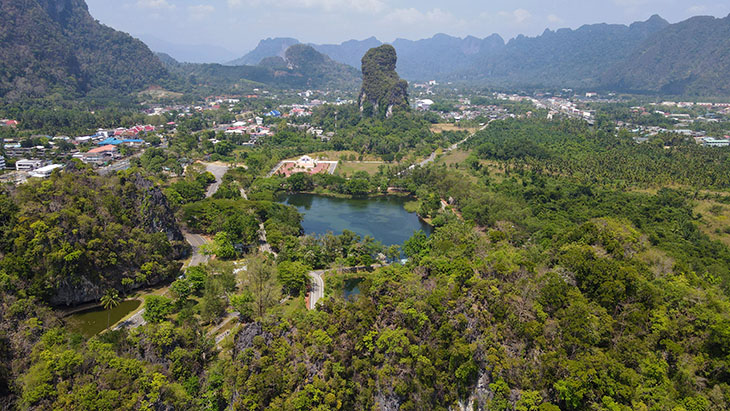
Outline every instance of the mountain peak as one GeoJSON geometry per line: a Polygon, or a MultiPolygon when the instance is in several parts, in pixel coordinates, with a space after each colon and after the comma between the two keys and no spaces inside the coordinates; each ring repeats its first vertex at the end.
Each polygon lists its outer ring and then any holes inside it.
{"type": "Polygon", "coordinates": [[[228,65],[257,65],[264,59],[268,57],[284,57],[287,50],[292,46],[300,43],[297,39],[286,37],[271,37],[261,40],[258,44],[256,48],[240,58],[229,62],[228,65]]]}
{"type": "Polygon", "coordinates": [[[408,109],[408,98],[407,93],[408,83],[400,78],[396,71],[397,55],[395,48],[390,45],[386,44],[369,50],[362,59],[362,71],[363,81],[359,99],[361,112],[367,116],[383,116],[388,117],[392,115],[394,109],[408,109]]]}

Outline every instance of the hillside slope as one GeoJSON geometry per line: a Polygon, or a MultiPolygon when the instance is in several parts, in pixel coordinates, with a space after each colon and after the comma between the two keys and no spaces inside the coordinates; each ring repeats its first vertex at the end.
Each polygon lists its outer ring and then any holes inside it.
{"type": "Polygon", "coordinates": [[[244,65],[257,65],[266,58],[278,56],[283,58],[287,49],[295,44],[299,44],[298,40],[291,38],[266,38],[268,39],[261,40],[255,49],[243,56],[226,64],[235,66],[244,65]]]}
{"type": "Polygon", "coordinates": [[[109,94],[118,93],[126,94],[162,80],[167,76],[167,72],[157,57],[141,42],[126,34],[102,25],[91,17],[84,0],[15,0],[0,2],[0,96],[9,101],[30,97],[39,97],[56,92],[66,96],[80,96],[92,92],[109,94]]]}
{"type": "Polygon", "coordinates": [[[334,61],[328,57],[318,52],[309,45],[297,44],[288,48],[282,57],[278,56],[264,57],[258,65],[241,65],[235,66],[215,64],[200,64],[180,63],[165,55],[161,55],[170,70],[175,74],[187,79],[190,84],[197,86],[206,86],[221,89],[233,87],[242,82],[249,81],[280,87],[305,88],[330,88],[355,89],[359,83],[360,76],[356,69],[334,61]]]}
{"type": "Polygon", "coordinates": [[[615,65],[603,75],[602,82],[606,88],[640,91],[658,92],[670,94],[730,95],[730,16],[720,19],[704,16],[694,18],[672,25],[648,38],[625,60],[615,65]]]}
{"type": "Polygon", "coordinates": [[[501,49],[494,48],[489,52],[481,53],[476,64],[464,73],[467,78],[505,85],[578,87],[595,85],[605,68],[624,60],[646,39],[666,27],[670,24],[657,15],[644,22],[633,23],[629,26],[601,24],[585,25],[575,30],[567,29],[560,29],[556,31],[546,30],[541,36],[533,37],[519,36],[511,40],[501,49]]]}

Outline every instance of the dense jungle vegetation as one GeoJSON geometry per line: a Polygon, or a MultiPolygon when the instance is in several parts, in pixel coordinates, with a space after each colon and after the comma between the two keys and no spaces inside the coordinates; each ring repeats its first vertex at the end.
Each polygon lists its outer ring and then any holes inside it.
{"type": "MultiPolygon", "coordinates": [[[[262,178],[271,166],[273,145],[246,153],[240,166],[229,170],[214,198],[201,198],[212,178],[195,165],[180,177],[166,177],[162,167],[184,142],[171,140],[170,149],[140,158],[140,168],[105,180],[82,169],[68,171],[1,196],[2,306],[0,389],[9,405],[23,409],[365,409],[444,410],[470,405],[489,410],[720,410],[730,408],[730,300],[730,250],[724,240],[730,227],[707,231],[707,219],[719,219],[730,211],[723,174],[728,150],[699,148],[663,135],[640,145],[600,123],[593,129],[575,121],[499,120],[469,141],[467,159],[452,163],[443,160],[399,174],[383,169],[371,176],[262,178]],[[210,250],[219,258],[172,281],[167,295],[146,297],[145,326],[102,333],[88,340],[73,332],[46,302],[36,286],[38,277],[57,280],[67,275],[69,265],[124,258],[126,246],[149,239],[165,246],[166,236],[144,234],[145,220],[132,212],[141,185],[167,206],[182,227],[214,237],[210,250]],[[436,227],[431,237],[418,232],[400,248],[409,260],[364,274],[360,297],[350,302],[331,289],[313,312],[291,303],[303,300],[308,270],[373,263],[382,255],[395,256],[400,252],[348,232],[317,237],[301,236],[300,214],[273,201],[278,191],[310,191],[319,186],[345,194],[358,178],[371,193],[392,186],[417,196],[417,210],[436,227]],[[234,261],[257,244],[258,225],[264,224],[275,255],[246,255],[244,273],[234,261]],[[218,343],[208,332],[233,315],[233,337],[218,343]],[[132,234],[111,248],[102,241],[109,229],[132,234]],[[21,255],[47,255],[42,267],[23,268],[21,255]],[[44,238],[79,238],[45,248],[44,238]],[[710,205],[711,216],[696,211],[699,203],[710,205]],[[241,188],[249,194],[249,200],[240,199],[241,188]]],[[[337,274],[324,275],[327,287],[343,282],[337,274]]]]}

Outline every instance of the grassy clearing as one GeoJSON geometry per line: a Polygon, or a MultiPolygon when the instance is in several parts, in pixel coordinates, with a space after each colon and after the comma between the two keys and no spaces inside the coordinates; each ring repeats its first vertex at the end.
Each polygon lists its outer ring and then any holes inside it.
{"type": "Polygon", "coordinates": [[[376,163],[354,162],[344,161],[340,161],[335,171],[335,175],[343,176],[344,175],[350,176],[354,173],[358,171],[364,171],[371,175],[375,174],[378,170],[381,165],[387,165],[390,163],[380,162],[376,163]]]}
{"type": "Polygon", "coordinates": [[[294,317],[298,313],[305,312],[307,311],[305,303],[305,299],[304,294],[300,296],[295,298],[291,298],[282,305],[276,308],[276,310],[279,310],[284,318],[290,318],[294,317]]]}
{"type": "Polygon", "coordinates": [[[430,130],[434,133],[441,133],[445,131],[467,131],[470,133],[476,132],[479,129],[475,127],[461,127],[455,124],[447,123],[441,123],[439,124],[434,124],[430,126],[430,130]]]}
{"type": "MultiPolygon", "coordinates": [[[[344,151],[327,151],[317,152],[306,154],[313,158],[328,161],[337,161],[345,159],[353,158],[353,155],[355,160],[359,160],[361,155],[360,153],[349,150],[344,151]]],[[[382,160],[379,156],[371,154],[364,154],[361,161],[380,161],[382,160]]],[[[302,156],[298,156],[287,159],[289,161],[294,161],[298,160],[302,156]]]]}
{"type": "Polygon", "coordinates": [[[441,164],[445,164],[450,167],[453,164],[459,164],[463,163],[470,153],[470,151],[463,150],[459,149],[456,149],[441,157],[436,160],[437,163],[441,164]]]}
{"type": "Polygon", "coordinates": [[[712,239],[721,241],[730,247],[730,206],[709,200],[703,200],[697,202],[693,212],[703,215],[700,221],[699,228],[712,239]]]}

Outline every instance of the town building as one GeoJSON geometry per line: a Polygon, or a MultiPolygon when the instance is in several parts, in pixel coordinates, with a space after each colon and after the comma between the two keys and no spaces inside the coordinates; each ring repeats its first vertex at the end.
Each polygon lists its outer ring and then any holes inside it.
{"type": "Polygon", "coordinates": [[[306,155],[295,161],[284,161],[279,165],[281,166],[272,172],[275,174],[279,174],[288,177],[296,173],[303,173],[312,174],[326,173],[333,174],[338,163],[337,161],[328,161],[316,160],[306,155]]]}
{"type": "Polygon", "coordinates": [[[79,159],[85,163],[92,164],[100,165],[119,157],[119,154],[116,146],[110,144],[92,149],[85,153],[79,153],[72,156],[79,159]]]}
{"type": "Polygon", "coordinates": [[[730,146],[730,140],[724,139],[718,139],[711,137],[704,137],[702,140],[702,145],[706,147],[726,147],[730,146]]]}
{"type": "Polygon", "coordinates": [[[24,157],[29,156],[34,154],[42,156],[45,154],[46,149],[44,146],[24,147],[16,143],[16,144],[5,145],[5,152],[6,156],[15,158],[20,157],[24,157]]]}
{"type": "Polygon", "coordinates": [[[0,156],[0,171],[4,170],[6,166],[5,159],[3,156],[0,156]]]}
{"type": "Polygon", "coordinates": [[[31,177],[40,178],[46,178],[50,176],[54,170],[63,168],[63,165],[57,164],[52,164],[36,169],[30,173],[31,177]]]}
{"type": "Polygon", "coordinates": [[[16,171],[32,171],[42,167],[44,161],[36,159],[21,159],[16,162],[16,171]]]}

